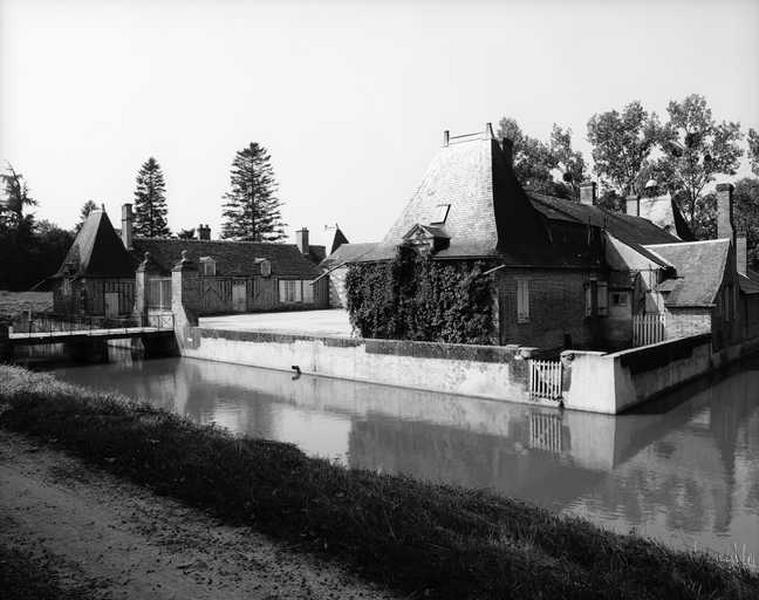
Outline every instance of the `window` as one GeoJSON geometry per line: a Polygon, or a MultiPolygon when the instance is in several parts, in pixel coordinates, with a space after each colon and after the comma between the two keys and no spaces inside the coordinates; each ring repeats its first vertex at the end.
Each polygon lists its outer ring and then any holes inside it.
{"type": "Polygon", "coordinates": [[[446,221],[448,213],[450,209],[450,204],[440,204],[436,206],[435,211],[431,220],[429,224],[442,224],[446,221]]]}
{"type": "Polygon", "coordinates": [[[628,296],[627,292],[615,292],[611,294],[612,302],[611,300],[612,305],[617,306],[627,306],[628,302],[628,296]]]}
{"type": "Polygon", "coordinates": [[[200,257],[199,261],[200,271],[200,275],[211,277],[216,276],[216,262],[213,258],[209,257],[200,257]]]}
{"type": "Polygon", "coordinates": [[[303,303],[314,303],[314,285],[309,281],[302,281],[303,297],[303,303]]]}
{"type": "Polygon", "coordinates": [[[280,302],[287,303],[291,303],[302,302],[302,280],[279,280],[279,296],[280,302]]]}
{"type": "Polygon", "coordinates": [[[524,323],[529,322],[530,318],[529,301],[529,280],[525,279],[517,279],[517,319],[518,323],[524,323]]]}
{"type": "Polygon", "coordinates": [[[265,278],[271,276],[272,270],[271,261],[268,259],[260,258],[255,261],[258,264],[259,268],[260,275],[265,278]]]}
{"type": "Polygon", "coordinates": [[[597,315],[604,316],[608,315],[608,286],[607,282],[597,282],[597,315]]]}
{"type": "Polygon", "coordinates": [[[592,316],[593,312],[593,289],[595,286],[595,281],[590,281],[585,283],[585,316],[587,317],[592,316]]]}

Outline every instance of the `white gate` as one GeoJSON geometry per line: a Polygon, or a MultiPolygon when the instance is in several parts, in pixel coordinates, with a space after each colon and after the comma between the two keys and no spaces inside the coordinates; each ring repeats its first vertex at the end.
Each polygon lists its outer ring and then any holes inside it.
{"type": "Polygon", "coordinates": [[[561,398],[562,394],[562,361],[540,360],[529,359],[528,363],[529,373],[529,390],[532,397],[553,400],[557,400],[561,398]]]}
{"type": "Polygon", "coordinates": [[[633,347],[643,346],[660,342],[666,339],[666,313],[654,313],[652,314],[633,315],[633,347]]]}

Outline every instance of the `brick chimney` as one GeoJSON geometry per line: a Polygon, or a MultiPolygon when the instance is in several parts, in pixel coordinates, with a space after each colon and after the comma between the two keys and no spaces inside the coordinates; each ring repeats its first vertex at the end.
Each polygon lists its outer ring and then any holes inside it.
{"type": "Polygon", "coordinates": [[[305,255],[309,255],[309,233],[308,229],[304,227],[300,230],[296,231],[296,244],[301,253],[305,255]]]}
{"type": "Polygon", "coordinates": [[[736,232],[735,241],[736,263],[736,269],[739,274],[747,275],[748,266],[747,247],[747,235],[745,229],[738,229],[736,232]]]}
{"type": "Polygon", "coordinates": [[[198,240],[211,240],[211,231],[210,226],[206,224],[207,225],[200,224],[197,229],[198,233],[198,240]]]}
{"type": "Polygon", "coordinates": [[[126,203],[121,206],[122,209],[121,238],[125,248],[128,250],[132,248],[133,236],[133,220],[132,203],[126,203]]]}
{"type": "Polygon", "coordinates": [[[731,183],[721,183],[716,186],[717,196],[717,238],[731,238],[734,242],[733,200],[732,196],[734,187],[731,183]]]}
{"type": "Polygon", "coordinates": [[[633,216],[640,216],[640,198],[636,195],[631,195],[626,197],[626,214],[633,216]]]}
{"type": "Polygon", "coordinates": [[[580,203],[591,206],[595,204],[596,196],[596,182],[584,182],[580,184],[580,203]]]}

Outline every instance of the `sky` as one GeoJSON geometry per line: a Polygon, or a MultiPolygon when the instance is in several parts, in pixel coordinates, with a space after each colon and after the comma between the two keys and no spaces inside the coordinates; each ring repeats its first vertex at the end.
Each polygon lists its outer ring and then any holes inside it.
{"type": "Polygon", "coordinates": [[[145,0],[0,0],[0,159],[24,175],[36,200],[36,216],[72,228],[86,199],[102,203],[118,228],[121,204],[132,201],[137,170],[150,155],[158,160],[166,176],[169,226],[175,231],[208,222],[215,239],[220,231],[222,196],[229,188],[229,168],[237,151],[256,141],[271,153],[288,233],[307,226],[313,243],[330,243],[335,222],[353,243],[380,240],[415,190],[448,129],[452,135],[481,131],[504,116],[514,117],[528,134],[546,139],[554,123],[573,129],[575,146],[590,160],[585,124],[593,114],[618,108],[636,99],[663,116],[669,101],[695,92],[705,95],[717,120],[740,121],[744,131],[759,127],[759,6],[755,0],[480,1],[476,0],[339,1],[145,0]]]}

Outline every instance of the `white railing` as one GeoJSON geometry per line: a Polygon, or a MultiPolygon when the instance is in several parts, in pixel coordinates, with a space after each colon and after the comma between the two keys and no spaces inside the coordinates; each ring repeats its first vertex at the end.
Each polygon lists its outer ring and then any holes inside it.
{"type": "Polygon", "coordinates": [[[529,373],[529,390],[532,397],[553,400],[557,400],[561,398],[562,394],[562,365],[561,361],[542,360],[529,359],[528,363],[529,373]]]}
{"type": "Polygon", "coordinates": [[[653,314],[633,315],[633,347],[643,346],[660,342],[666,340],[666,317],[665,313],[655,313],[653,314]]]}

